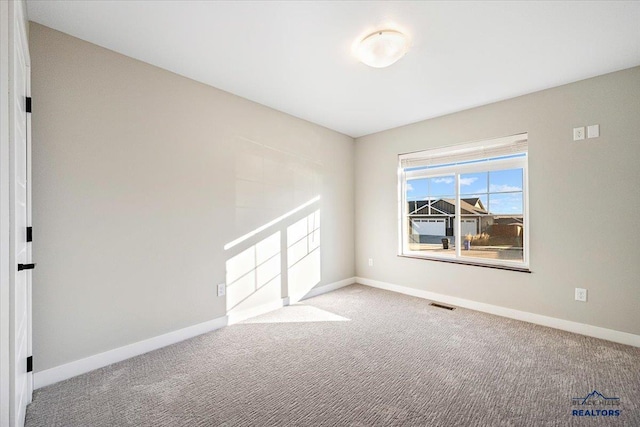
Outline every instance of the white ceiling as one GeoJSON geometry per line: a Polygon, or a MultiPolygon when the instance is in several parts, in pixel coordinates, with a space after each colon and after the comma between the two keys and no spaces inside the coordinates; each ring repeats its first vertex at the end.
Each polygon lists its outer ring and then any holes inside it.
{"type": "Polygon", "coordinates": [[[633,66],[640,65],[640,2],[397,2],[344,1],[322,2],[109,1],[78,1],[28,0],[28,15],[31,20],[107,48],[352,136],[356,137],[633,66]],[[380,28],[400,29],[411,37],[412,46],[407,55],[388,69],[374,69],[357,62],[351,54],[352,42],[380,28]]]}

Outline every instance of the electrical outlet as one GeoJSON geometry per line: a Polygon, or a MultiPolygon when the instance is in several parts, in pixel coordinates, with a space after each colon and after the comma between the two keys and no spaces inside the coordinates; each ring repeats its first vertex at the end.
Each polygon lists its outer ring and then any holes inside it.
{"type": "Polygon", "coordinates": [[[224,296],[226,293],[226,285],[223,283],[217,285],[217,296],[224,296]]]}
{"type": "Polygon", "coordinates": [[[369,258],[368,260],[368,264],[370,267],[373,266],[373,258],[369,258]]]}
{"type": "Polygon", "coordinates": [[[577,301],[586,302],[587,300],[587,290],[582,288],[575,288],[575,300],[577,301]]]}
{"type": "Polygon", "coordinates": [[[573,128],[573,139],[574,141],[583,140],[585,139],[585,128],[583,127],[575,127],[577,128],[573,128]]]}

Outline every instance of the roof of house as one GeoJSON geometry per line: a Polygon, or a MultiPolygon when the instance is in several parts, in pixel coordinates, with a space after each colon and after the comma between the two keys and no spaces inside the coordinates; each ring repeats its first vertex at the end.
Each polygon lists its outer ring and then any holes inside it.
{"type": "MultiPolygon", "coordinates": [[[[452,199],[439,199],[435,200],[427,200],[409,201],[409,214],[428,214],[428,207],[431,206],[432,214],[434,209],[440,214],[449,215],[455,215],[455,201],[452,199]]],[[[460,204],[463,214],[467,214],[484,215],[488,214],[481,201],[480,198],[462,198],[460,204]]]]}

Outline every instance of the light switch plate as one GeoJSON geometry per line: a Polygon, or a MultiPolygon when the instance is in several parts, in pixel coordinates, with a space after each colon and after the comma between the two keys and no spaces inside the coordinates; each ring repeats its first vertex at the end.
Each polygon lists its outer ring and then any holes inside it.
{"type": "Polygon", "coordinates": [[[599,125],[591,125],[587,127],[587,138],[596,138],[600,136],[599,127],[599,125]]]}
{"type": "Polygon", "coordinates": [[[226,285],[223,283],[221,283],[217,285],[217,296],[224,296],[226,293],[226,285]]]}
{"type": "Polygon", "coordinates": [[[575,127],[577,128],[573,128],[573,139],[574,141],[583,140],[585,139],[585,128],[583,127],[575,127]]]}

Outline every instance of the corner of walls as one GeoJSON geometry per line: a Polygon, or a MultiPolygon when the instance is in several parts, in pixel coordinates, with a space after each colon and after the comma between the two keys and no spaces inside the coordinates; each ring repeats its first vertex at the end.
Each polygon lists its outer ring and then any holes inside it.
{"type": "Polygon", "coordinates": [[[544,326],[627,345],[640,347],[640,335],[632,334],[595,326],[537,314],[479,302],[457,297],[432,292],[425,290],[360,277],[356,277],[356,282],[363,285],[399,293],[464,308],[544,326]]]}
{"type": "Polygon", "coordinates": [[[640,194],[635,187],[640,180],[638,135],[640,131],[640,66],[370,135],[356,139],[356,276],[408,287],[416,290],[554,319],[606,330],[633,337],[640,335],[640,310],[636,309],[640,297],[637,237],[636,214],[640,209],[640,194]],[[397,154],[514,134],[529,132],[530,266],[533,274],[526,274],[398,257],[398,233],[397,154]],[[572,127],[600,124],[600,138],[572,141],[572,127]],[[574,301],[575,287],[588,288],[589,300],[585,303],[574,301]],[[611,206],[625,206],[612,213],[611,206]],[[373,266],[367,263],[373,257],[373,266]]]}
{"type": "Polygon", "coordinates": [[[34,275],[33,347],[35,371],[43,372],[185,329],[227,316],[235,308],[241,311],[281,302],[294,282],[285,283],[285,272],[293,268],[304,283],[296,288],[299,292],[354,276],[353,138],[92,44],[32,22],[30,30],[33,102],[33,219],[39,237],[32,248],[39,265],[34,275]],[[288,241],[288,233],[301,230],[317,251],[310,255],[288,241]],[[319,202],[279,223],[272,221],[319,197],[319,202]],[[294,266],[285,261],[288,250],[305,259],[294,266]],[[305,229],[310,216],[315,219],[321,231],[305,229]],[[216,284],[227,283],[226,297],[217,296],[216,284]],[[259,262],[246,254],[270,254],[259,262]],[[279,233],[281,243],[276,245],[270,237],[279,233]],[[322,224],[312,214],[320,209],[322,224]],[[243,241],[230,249],[229,242],[243,241]]]}

